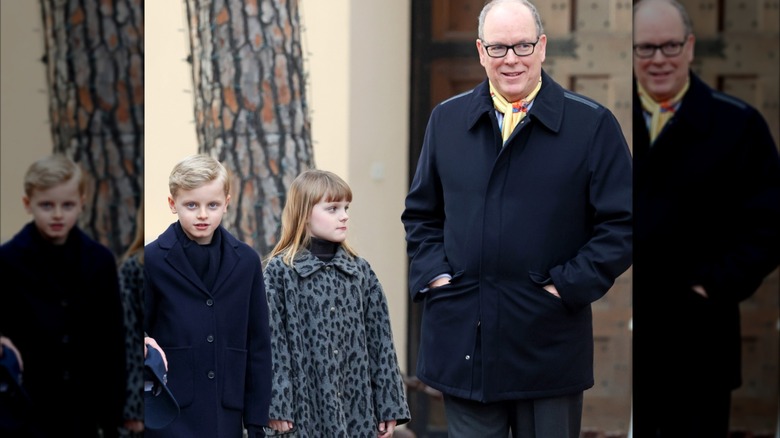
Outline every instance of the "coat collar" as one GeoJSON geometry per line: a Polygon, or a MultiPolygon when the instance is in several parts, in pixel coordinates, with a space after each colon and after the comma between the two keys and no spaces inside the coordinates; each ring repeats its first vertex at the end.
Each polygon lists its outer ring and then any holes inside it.
{"type": "Polygon", "coordinates": [[[348,275],[353,276],[358,275],[358,269],[353,257],[352,257],[341,247],[339,247],[333,259],[328,263],[323,262],[322,260],[315,256],[307,249],[302,249],[296,257],[294,261],[293,266],[298,275],[305,278],[312,275],[319,270],[330,265],[334,266],[348,275]]]}
{"type": "Polygon", "coordinates": [[[683,98],[681,106],[675,116],[677,118],[676,123],[684,123],[685,126],[697,131],[701,136],[711,130],[709,126],[711,120],[716,120],[712,113],[714,106],[706,103],[713,98],[712,97],[714,91],[697,76],[689,71],[690,82],[689,89],[683,98]]]}
{"type": "MultiPolygon", "coordinates": [[[[565,90],[542,70],[542,86],[527,116],[540,123],[553,132],[558,132],[561,128],[563,121],[565,90]]],[[[471,98],[468,114],[468,128],[472,130],[482,117],[489,117],[494,108],[490,94],[489,81],[486,79],[472,90],[461,95],[471,98]]]]}
{"type": "MultiPolygon", "coordinates": [[[[693,72],[689,72],[690,83],[688,91],[683,98],[680,108],[672,119],[672,123],[681,123],[693,132],[698,136],[702,136],[712,129],[709,125],[711,120],[714,120],[712,112],[715,109],[708,103],[712,98],[714,91],[697,76],[693,72]]],[[[644,121],[643,112],[637,91],[636,79],[634,79],[633,88],[633,110],[635,114],[635,121],[644,121]]],[[[642,123],[640,128],[635,126],[634,130],[640,129],[643,136],[648,135],[645,123],[642,123]]]]}
{"type": "Polygon", "coordinates": [[[167,251],[165,258],[168,263],[181,275],[188,279],[196,286],[208,295],[212,295],[212,292],[219,290],[220,286],[225,282],[238,264],[240,257],[238,253],[238,248],[241,243],[220,225],[215,232],[221,233],[222,245],[222,257],[219,270],[215,281],[213,290],[210,292],[203,282],[195,272],[187,258],[182,246],[179,243],[175,228],[178,223],[172,223],[164,233],[159,236],[157,240],[160,248],[167,251]]]}

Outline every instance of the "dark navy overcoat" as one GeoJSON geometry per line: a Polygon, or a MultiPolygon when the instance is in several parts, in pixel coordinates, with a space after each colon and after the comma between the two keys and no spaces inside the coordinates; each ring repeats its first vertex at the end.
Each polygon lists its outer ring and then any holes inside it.
{"type": "Polygon", "coordinates": [[[72,228],[64,245],[54,245],[44,240],[33,222],[28,222],[12,239],[0,246],[0,272],[12,281],[4,285],[0,294],[0,333],[10,338],[21,354],[24,368],[22,382],[33,403],[33,425],[45,436],[95,436],[98,424],[106,436],[112,436],[122,419],[126,381],[125,364],[125,337],[116,261],[111,251],[77,227],[72,228]]]}
{"type": "Polygon", "coordinates": [[[172,224],[160,237],[145,247],[145,331],[154,338],[165,352],[168,362],[168,385],[182,409],[179,417],[163,430],[146,430],[146,437],[242,438],[243,424],[261,426],[267,424],[270,403],[271,373],[270,335],[267,305],[260,258],[256,251],[220,227],[222,246],[221,262],[213,289],[209,290],[192,267],[185,254],[172,224]]]}
{"type": "Polygon", "coordinates": [[[678,109],[651,146],[639,98],[635,89],[633,111],[634,147],[635,251],[633,272],[634,286],[634,398],[637,407],[647,399],[645,389],[653,394],[660,387],[675,388],[680,385],[728,391],[741,385],[742,338],[739,303],[751,296],[769,273],[776,269],[780,260],[780,162],[776,145],[766,121],[756,109],[741,100],[712,89],[691,72],[690,85],[678,109]],[[708,294],[706,299],[692,290],[692,285],[702,285],[708,294]]]}
{"type": "Polygon", "coordinates": [[[417,375],[425,383],[450,395],[483,401],[537,398],[575,393],[593,386],[593,347],[591,303],[602,297],[631,263],[632,175],[630,152],[618,122],[608,109],[585,97],[565,90],[543,71],[542,86],[528,114],[504,145],[486,80],[472,90],[440,103],[431,113],[419,161],[402,216],[407,235],[411,297],[423,304],[423,314],[417,375]],[[451,284],[420,293],[433,278],[445,272],[453,276],[451,284]],[[561,295],[559,299],[542,288],[553,283],[561,295]]]}

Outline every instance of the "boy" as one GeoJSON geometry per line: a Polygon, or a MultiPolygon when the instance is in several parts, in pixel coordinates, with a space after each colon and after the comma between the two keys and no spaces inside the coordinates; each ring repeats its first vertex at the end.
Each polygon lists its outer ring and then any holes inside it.
{"type": "Polygon", "coordinates": [[[110,250],[86,235],[76,224],[84,207],[86,184],[80,167],[64,155],[56,154],[41,159],[32,164],[25,175],[23,205],[33,219],[9,241],[0,246],[0,271],[16,280],[4,285],[0,298],[0,332],[15,344],[24,363],[22,383],[33,405],[35,436],[112,437],[117,435],[122,419],[125,385],[124,330],[115,258],[110,250]]]}
{"type": "Polygon", "coordinates": [[[146,438],[178,436],[183,437],[241,438],[245,426],[251,438],[263,435],[262,427],[267,425],[271,392],[271,361],[268,310],[259,255],[248,245],[239,241],[220,225],[230,200],[228,174],[222,164],[208,155],[193,155],[176,164],[169,177],[170,196],[168,202],[171,212],[179,218],[154,241],[145,247],[144,328],[148,336],[154,338],[165,353],[168,365],[168,386],[181,407],[179,416],[164,429],[146,431],[146,438]]]}

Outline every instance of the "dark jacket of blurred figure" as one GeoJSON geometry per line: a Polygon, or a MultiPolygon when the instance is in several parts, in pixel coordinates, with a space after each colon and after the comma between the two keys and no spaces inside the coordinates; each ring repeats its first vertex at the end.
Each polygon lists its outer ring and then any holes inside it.
{"type": "Polygon", "coordinates": [[[33,404],[35,426],[41,430],[34,437],[95,437],[99,427],[105,437],[114,436],[121,422],[125,387],[124,331],[115,258],[109,250],[92,239],[76,227],[72,229],[64,245],[52,245],[41,237],[32,221],[8,242],[0,246],[0,267],[3,275],[14,280],[5,284],[0,295],[0,332],[9,337],[21,352],[24,362],[23,385],[33,404]]]}
{"type": "MultiPolygon", "coordinates": [[[[780,165],[777,150],[766,122],[756,110],[742,101],[711,89],[691,72],[690,86],[678,110],[651,146],[641,104],[635,88],[633,109],[634,159],[634,364],[635,410],[638,422],[658,415],[648,413],[650,400],[643,396],[658,390],[672,392],[685,389],[705,400],[713,392],[727,395],[741,384],[741,343],[739,303],[752,295],[780,260],[780,165]],[[707,294],[706,298],[692,290],[692,285],[702,285],[707,294]]],[[[655,399],[652,409],[675,410],[666,401],[655,399]]],[[[710,411],[710,416],[723,417],[710,411]]]]}

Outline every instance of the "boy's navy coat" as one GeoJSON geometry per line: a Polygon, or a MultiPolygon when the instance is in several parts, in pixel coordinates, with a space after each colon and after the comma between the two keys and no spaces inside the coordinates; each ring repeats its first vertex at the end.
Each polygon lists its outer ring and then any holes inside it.
{"type": "Polygon", "coordinates": [[[33,222],[29,222],[9,241],[0,246],[0,273],[15,280],[4,285],[0,294],[0,333],[10,338],[21,353],[23,365],[23,385],[33,403],[34,427],[43,429],[47,435],[58,434],[65,436],[94,436],[97,422],[106,430],[106,436],[121,423],[125,392],[125,338],[115,257],[110,250],[88,236],[78,227],[72,228],[64,245],[53,245],[43,239],[33,222]]]}
{"type": "Polygon", "coordinates": [[[604,295],[631,262],[631,155],[616,119],[606,108],[584,97],[564,90],[542,71],[542,86],[529,113],[503,147],[487,79],[474,89],[437,105],[431,115],[417,169],[402,217],[407,233],[411,297],[424,305],[417,375],[423,382],[450,395],[482,401],[537,398],[576,393],[593,386],[593,342],[590,304],[604,295]],[[420,293],[433,278],[446,272],[454,276],[450,284],[420,293]],[[558,288],[560,300],[542,288],[551,282],[558,288]]]}
{"type": "Polygon", "coordinates": [[[159,238],[145,247],[145,331],[161,345],[168,359],[168,385],[182,409],[179,416],[170,426],[161,430],[146,430],[146,437],[178,437],[241,438],[243,424],[259,426],[267,425],[271,390],[271,362],[268,312],[260,258],[256,251],[220,227],[216,232],[221,233],[222,247],[221,262],[213,290],[208,290],[192,267],[185,254],[172,224],[159,238]]]}

